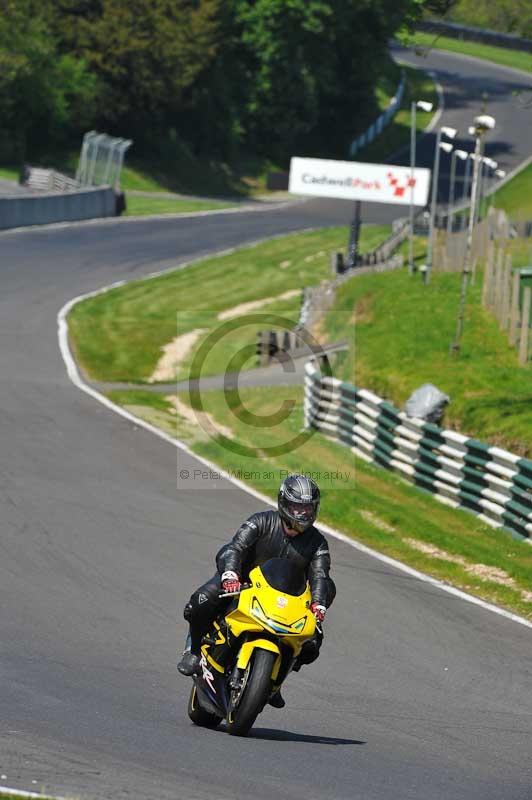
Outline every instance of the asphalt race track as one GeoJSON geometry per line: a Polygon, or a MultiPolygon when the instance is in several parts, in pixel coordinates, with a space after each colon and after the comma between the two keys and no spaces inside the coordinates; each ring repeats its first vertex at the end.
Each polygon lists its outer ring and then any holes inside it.
{"type": "MultiPolygon", "coordinates": [[[[109,411],[71,385],[57,346],[56,314],[70,298],[120,279],[137,277],[212,251],[286,231],[348,220],[349,204],[308,202],[278,210],[169,220],[91,224],[0,235],[0,681],[0,783],[20,789],[91,798],[189,799],[276,798],[283,800],[529,800],[532,796],[532,630],[417,580],[340,542],[331,541],[338,596],[326,622],[326,645],[318,662],[290,678],[285,688],[286,710],[266,709],[248,740],[192,727],[185,715],[189,683],[175,673],[176,650],[186,629],[176,614],[192,589],[212,573],[214,553],[247,514],[257,509],[257,500],[228,483],[205,480],[203,489],[176,492],[176,449],[109,411]]],[[[466,128],[484,80],[492,87],[493,114],[504,122],[496,137],[501,161],[509,168],[527,156],[525,119],[508,90],[530,82],[506,70],[438,54],[428,58],[451,98],[443,122],[466,128]]],[[[197,469],[199,463],[179,452],[179,468],[197,469]]],[[[390,217],[386,208],[370,215],[374,219],[390,217]]]]}

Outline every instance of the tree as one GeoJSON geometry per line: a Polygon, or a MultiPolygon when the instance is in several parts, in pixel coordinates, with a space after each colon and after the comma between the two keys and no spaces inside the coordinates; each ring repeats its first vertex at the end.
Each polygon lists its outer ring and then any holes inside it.
{"type": "Polygon", "coordinates": [[[406,18],[419,16],[422,8],[416,0],[262,0],[227,0],[231,17],[230,60],[226,73],[234,77],[231,85],[238,85],[243,101],[239,109],[240,125],[255,148],[286,157],[296,147],[345,155],[348,140],[354,130],[356,119],[367,116],[374,111],[374,88],[376,80],[386,61],[388,40],[404,23],[406,18]]]}
{"type": "Polygon", "coordinates": [[[69,55],[59,56],[46,20],[41,11],[40,5],[32,0],[0,0],[0,105],[2,109],[3,129],[0,148],[6,158],[24,160],[29,143],[33,148],[61,137],[70,127],[83,122],[83,116],[88,113],[95,88],[94,80],[89,74],[83,62],[69,55]]]}
{"type": "Polygon", "coordinates": [[[220,0],[106,0],[59,0],[54,5],[54,28],[60,37],[61,46],[84,58],[99,81],[100,89],[98,116],[101,124],[124,135],[142,136],[146,130],[168,126],[172,116],[182,110],[184,93],[213,59],[217,49],[217,18],[220,0]]]}

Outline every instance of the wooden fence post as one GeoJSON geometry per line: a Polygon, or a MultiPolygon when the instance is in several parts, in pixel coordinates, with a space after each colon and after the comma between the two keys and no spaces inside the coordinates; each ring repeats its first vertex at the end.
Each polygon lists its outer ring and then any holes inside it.
{"type": "Polygon", "coordinates": [[[510,311],[511,278],[512,259],[510,253],[506,256],[503,277],[503,281],[501,307],[501,318],[500,323],[502,330],[508,330],[510,321],[509,317],[510,311]]]}
{"type": "Polygon", "coordinates": [[[495,259],[495,251],[493,242],[489,250],[485,269],[482,296],[482,305],[486,308],[490,308],[490,302],[493,278],[495,259]]]}
{"type": "Polygon", "coordinates": [[[515,346],[517,343],[517,332],[520,320],[519,301],[520,279],[520,273],[517,269],[513,274],[512,283],[512,291],[510,313],[509,342],[511,346],[515,346]]]}
{"type": "Polygon", "coordinates": [[[502,290],[502,282],[504,258],[504,252],[501,247],[498,253],[496,268],[494,287],[493,306],[494,313],[498,321],[500,321],[501,300],[502,290]]]}
{"type": "Polygon", "coordinates": [[[526,287],[523,294],[523,306],[521,332],[519,350],[519,363],[524,366],[528,360],[528,350],[530,327],[530,315],[532,300],[532,291],[531,287],[526,287]]]}

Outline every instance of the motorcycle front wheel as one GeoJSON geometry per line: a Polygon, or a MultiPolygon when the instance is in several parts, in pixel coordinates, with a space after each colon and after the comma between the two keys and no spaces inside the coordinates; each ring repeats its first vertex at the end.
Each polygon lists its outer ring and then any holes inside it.
{"type": "Polygon", "coordinates": [[[239,736],[246,736],[260,712],[264,707],[270,695],[272,683],[272,672],[276,657],[274,653],[265,650],[257,649],[254,653],[252,662],[250,666],[250,673],[244,686],[243,693],[236,708],[229,710],[227,717],[227,730],[229,734],[239,736]]]}
{"type": "Polygon", "coordinates": [[[199,703],[196,686],[194,682],[191,691],[188,704],[188,715],[192,722],[198,726],[210,728],[216,728],[222,720],[222,718],[203,709],[199,703]]]}

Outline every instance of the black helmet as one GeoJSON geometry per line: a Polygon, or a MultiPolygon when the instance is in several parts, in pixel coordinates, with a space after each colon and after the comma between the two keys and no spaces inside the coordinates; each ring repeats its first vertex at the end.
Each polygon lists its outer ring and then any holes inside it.
{"type": "Polygon", "coordinates": [[[278,509],[282,519],[288,527],[301,533],[308,529],[314,522],[318,514],[320,503],[320,492],[316,483],[311,479],[303,475],[294,474],[287,477],[281,484],[278,495],[278,509]]]}

